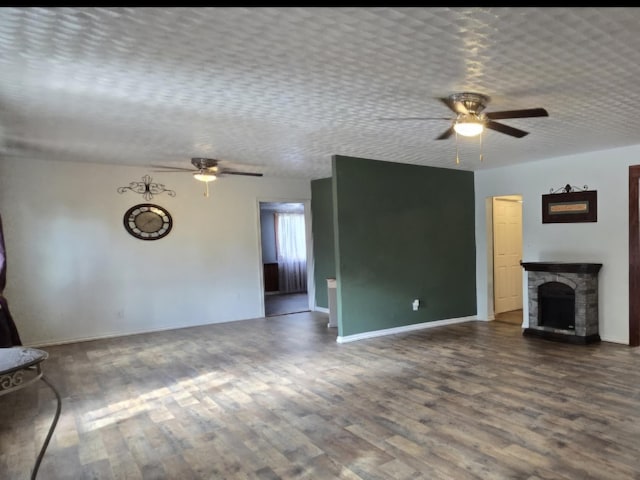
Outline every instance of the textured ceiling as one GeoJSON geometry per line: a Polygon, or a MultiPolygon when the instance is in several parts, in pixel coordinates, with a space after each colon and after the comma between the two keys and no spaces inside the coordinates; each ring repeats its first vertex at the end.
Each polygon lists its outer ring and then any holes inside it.
{"type": "Polygon", "coordinates": [[[640,8],[389,8],[321,7],[299,8],[95,8],[1,8],[0,18],[0,156],[5,155],[144,166],[154,164],[190,167],[191,156],[213,157],[270,176],[316,178],[331,176],[331,155],[338,154],[409,163],[474,170],[587,151],[640,143],[640,8]],[[380,117],[450,117],[454,116],[438,98],[460,91],[480,92],[492,98],[484,112],[540,107],[548,110],[550,117],[501,120],[505,124],[531,132],[521,140],[490,130],[483,137],[484,161],[480,164],[478,139],[461,139],[458,143],[461,166],[455,167],[456,139],[434,140],[451,125],[445,120],[383,122],[380,117]]]}

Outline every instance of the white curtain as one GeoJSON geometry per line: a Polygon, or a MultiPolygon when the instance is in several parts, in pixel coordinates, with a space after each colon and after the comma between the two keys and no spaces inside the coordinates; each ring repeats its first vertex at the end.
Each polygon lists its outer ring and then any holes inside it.
{"type": "Polygon", "coordinates": [[[276,241],[278,262],[279,278],[279,290],[282,292],[306,292],[307,286],[306,249],[304,214],[294,213],[276,213],[276,241]]]}

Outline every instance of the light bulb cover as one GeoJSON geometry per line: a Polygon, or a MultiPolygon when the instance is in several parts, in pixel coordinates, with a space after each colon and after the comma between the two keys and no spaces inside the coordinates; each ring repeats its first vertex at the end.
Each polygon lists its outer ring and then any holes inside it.
{"type": "Polygon", "coordinates": [[[217,177],[215,174],[208,172],[197,172],[193,174],[193,177],[197,180],[205,182],[209,182],[213,181],[217,179],[217,177]]]}
{"type": "Polygon", "coordinates": [[[472,115],[462,115],[458,118],[454,124],[453,128],[459,135],[468,136],[474,136],[478,135],[482,132],[484,128],[484,124],[483,120],[476,115],[470,114],[472,115]]]}

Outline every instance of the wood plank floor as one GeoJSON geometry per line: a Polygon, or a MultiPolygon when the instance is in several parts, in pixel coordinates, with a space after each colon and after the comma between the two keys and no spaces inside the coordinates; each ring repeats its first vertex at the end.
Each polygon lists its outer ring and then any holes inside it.
{"type": "MultiPolygon", "coordinates": [[[[57,386],[63,398],[62,416],[40,468],[39,479],[423,479],[435,480],[498,479],[639,479],[640,473],[640,350],[610,343],[571,345],[522,336],[521,328],[501,322],[473,322],[341,344],[335,343],[336,329],[328,329],[326,314],[305,313],[43,348],[51,355],[44,365],[45,374],[57,386]]],[[[42,383],[0,398],[0,479],[27,479],[56,407],[52,392],[42,383]]]]}

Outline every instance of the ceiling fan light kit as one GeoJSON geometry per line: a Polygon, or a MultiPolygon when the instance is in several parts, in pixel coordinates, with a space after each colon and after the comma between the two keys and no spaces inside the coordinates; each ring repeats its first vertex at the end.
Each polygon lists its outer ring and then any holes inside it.
{"type": "Polygon", "coordinates": [[[466,115],[462,114],[456,119],[453,127],[457,134],[464,136],[471,137],[476,136],[483,132],[484,128],[484,120],[480,116],[473,114],[466,115]]]}
{"type": "Polygon", "coordinates": [[[197,180],[205,182],[209,182],[213,181],[217,179],[217,176],[213,173],[202,170],[201,171],[195,172],[193,173],[193,177],[197,180]]]}

